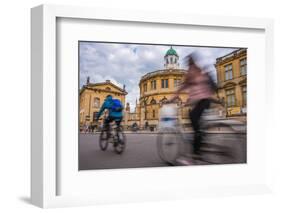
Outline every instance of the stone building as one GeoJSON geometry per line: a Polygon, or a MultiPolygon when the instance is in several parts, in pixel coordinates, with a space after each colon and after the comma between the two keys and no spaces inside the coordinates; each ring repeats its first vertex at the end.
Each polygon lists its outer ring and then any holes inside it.
{"type": "Polygon", "coordinates": [[[217,71],[218,89],[219,87],[218,93],[219,97],[224,101],[226,109],[227,115],[229,117],[234,117],[241,118],[241,120],[246,120],[247,108],[247,51],[244,47],[222,57],[216,59],[216,64],[215,64],[217,71]]]}
{"type": "MultiPolygon", "coordinates": [[[[122,102],[125,107],[125,97],[127,94],[125,87],[121,88],[114,84],[109,80],[106,80],[106,82],[96,83],[91,83],[89,77],[88,77],[86,85],[83,86],[80,91],[80,105],[79,112],[80,126],[93,124],[94,119],[96,115],[100,109],[107,95],[112,95],[113,98],[118,99],[122,102]]],[[[104,114],[100,120],[99,120],[97,125],[101,125],[103,121],[105,114],[104,114]]]]}
{"type": "Polygon", "coordinates": [[[137,127],[140,127],[140,108],[138,103],[136,99],[135,109],[132,112],[131,110],[129,102],[128,104],[127,102],[126,107],[124,113],[124,129],[130,129],[133,125],[137,125],[137,127]]]}
{"type": "MultiPolygon", "coordinates": [[[[137,116],[139,119],[138,123],[141,128],[152,127],[158,128],[159,118],[159,112],[161,107],[163,103],[172,98],[177,88],[183,80],[186,70],[180,69],[179,66],[179,57],[176,51],[171,47],[166,53],[164,57],[164,69],[150,72],[141,77],[139,84],[140,94],[140,98],[136,108],[137,116]]],[[[179,96],[176,101],[179,107],[179,119],[181,123],[187,122],[188,108],[182,106],[187,100],[188,96],[186,92],[183,91],[179,96]]]]}
{"type": "MultiPolygon", "coordinates": [[[[164,69],[153,71],[142,76],[139,82],[140,98],[136,101],[134,110],[132,110],[129,103],[125,103],[125,97],[127,94],[125,87],[121,88],[117,86],[108,80],[101,83],[90,83],[89,78],[80,91],[80,125],[89,125],[94,124],[93,119],[99,110],[107,95],[111,95],[121,101],[125,107],[122,124],[125,130],[136,124],[141,129],[151,128],[158,129],[159,119],[159,113],[161,108],[165,102],[173,97],[177,88],[183,80],[186,70],[179,68],[179,56],[175,50],[171,47],[164,56],[164,69]]],[[[218,92],[218,96],[225,104],[225,109],[228,117],[236,117],[242,120],[246,121],[247,105],[247,49],[239,49],[217,59],[215,65],[217,72],[218,92]]],[[[187,91],[183,91],[177,99],[179,122],[185,126],[189,126],[188,112],[190,107],[184,105],[188,99],[187,91]]],[[[103,121],[104,116],[94,125],[101,125],[103,121]]]]}

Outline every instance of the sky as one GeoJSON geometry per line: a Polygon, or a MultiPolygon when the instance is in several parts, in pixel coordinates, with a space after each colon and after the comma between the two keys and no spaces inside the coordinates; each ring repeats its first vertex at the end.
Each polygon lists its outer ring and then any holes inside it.
{"type": "MultiPolygon", "coordinates": [[[[79,42],[80,76],[80,88],[86,84],[86,80],[89,75],[91,84],[92,83],[104,82],[108,80],[122,88],[124,84],[128,93],[125,101],[130,103],[131,109],[133,112],[135,105],[136,99],[139,99],[139,81],[144,74],[154,71],[164,69],[164,55],[171,46],[169,45],[156,45],[136,44],[85,42],[79,42]]],[[[216,76],[216,71],[214,65],[217,58],[225,55],[237,49],[234,48],[223,48],[203,47],[181,46],[173,45],[173,49],[178,53],[179,57],[180,68],[187,69],[183,60],[184,57],[194,51],[200,54],[205,59],[201,62],[204,64],[208,64],[209,69],[214,77],[216,76]]]]}

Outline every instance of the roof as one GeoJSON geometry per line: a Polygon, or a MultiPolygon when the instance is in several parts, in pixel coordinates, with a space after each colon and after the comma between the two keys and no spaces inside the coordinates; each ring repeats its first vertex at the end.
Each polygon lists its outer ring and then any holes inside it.
{"type": "Polygon", "coordinates": [[[229,60],[233,60],[232,59],[240,56],[247,53],[247,48],[240,48],[238,49],[233,51],[223,56],[216,58],[216,64],[222,64],[229,61],[229,60]]]}
{"type": "Polygon", "coordinates": [[[162,70],[158,70],[151,72],[150,72],[146,74],[141,77],[140,82],[146,79],[151,79],[149,78],[155,77],[161,75],[172,75],[170,74],[177,75],[184,75],[186,72],[186,70],[182,69],[164,69],[162,70]]]}
{"type": "MultiPolygon", "coordinates": [[[[90,83],[86,85],[84,85],[80,91],[80,95],[85,89],[98,89],[97,86],[106,85],[111,86],[116,89],[119,93],[126,95],[127,95],[127,94],[126,90],[123,89],[114,84],[108,80],[106,82],[94,83],[90,83]]],[[[113,92],[115,91],[110,91],[113,92]]]]}
{"type": "Polygon", "coordinates": [[[172,55],[178,56],[177,52],[171,47],[170,48],[166,53],[165,56],[172,55]]]}

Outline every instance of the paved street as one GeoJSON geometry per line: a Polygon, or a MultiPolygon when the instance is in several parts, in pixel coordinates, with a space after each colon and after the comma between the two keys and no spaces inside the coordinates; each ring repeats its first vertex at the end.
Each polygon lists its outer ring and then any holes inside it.
{"type": "Polygon", "coordinates": [[[126,134],[127,141],[126,151],[120,155],[116,154],[111,143],[106,151],[101,151],[98,142],[99,134],[80,134],[79,161],[79,170],[90,169],[120,168],[131,168],[148,167],[152,167],[167,166],[159,158],[157,154],[156,143],[156,134],[126,134]]]}
{"type": "MultiPolygon", "coordinates": [[[[157,134],[126,134],[127,140],[127,145],[126,149],[123,154],[119,155],[115,153],[111,143],[106,151],[101,151],[98,142],[99,134],[80,134],[79,157],[79,170],[103,169],[126,168],[154,167],[160,167],[167,166],[158,156],[157,150],[156,141],[157,134]]],[[[243,145],[239,151],[240,155],[239,158],[239,162],[246,162],[246,135],[243,135],[242,141],[243,145]]],[[[216,141],[217,135],[213,136],[213,140],[216,141]]],[[[220,138],[225,136],[219,135],[220,138]]],[[[219,162],[222,163],[228,163],[226,162],[219,162]]],[[[198,162],[195,164],[200,164],[198,162]]],[[[200,163],[205,164],[207,163],[200,163]]]]}

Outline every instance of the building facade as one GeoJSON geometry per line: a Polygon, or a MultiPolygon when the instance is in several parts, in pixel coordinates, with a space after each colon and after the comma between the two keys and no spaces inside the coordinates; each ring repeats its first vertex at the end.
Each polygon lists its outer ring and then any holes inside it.
{"type": "Polygon", "coordinates": [[[247,108],[247,51],[244,47],[222,57],[216,59],[216,64],[215,64],[217,72],[218,89],[218,93],[219,97],[225,104],[227,115],[229,117],[239,117],[243,120],[246,120],[247,108]]]}
{"type": "Polygon", "coordinates": [[[136,101],[135,108],[132,112],[131,110],[129,102],[128,104],[127,102],[126,107],[124,113],[124,123],[123,128],[126,129],[130,129],[133,125],[137,125],[137,127],[140,127],[140,119],[141,114],[140,111],[140,104],[139,106],[137,99],[136,101]]]}
{"type": "Polygon", "coordinates": [[[96,83],[90,83],[90,79],[88,77],[86,85],[84,85],[80,91],[80,107],[79,112],[80,126],[88,125],[101,125],[103,122],[103,118],[107,115],[105,114],[103,115],[98,122],[99,123],[94,123],[94,119],[99,111],[107,95],[112,95],[113,98],[118,99],[121,101],[124,106],[125,106],[125,97],[127,94],[126,90],[125,92],[125,87],[121,88],[114,84],[108,80],[106,82],[96,83]]]}
{"type": "MultiPolygon", "coordinates": [[[[171,99],[174,95],[176,90],[183,80],[186,70],[179,69],[179,57],[176,51],[171,47],[166,53],[164,57],[164,69],[155,71],[148,73],[141,77],[139,84],[140,94],[140,98],[135,111],[136,113],[136,117],[139,118],[138,125],[142,128],[153,127],[157,128],[159,123],[159,113],[162,106],[165,102],[171,99]]],[[[179,105],[178,112],[180,122],[184,124],[187,120],[189,107],[182,107],[186,102],[188,98],[187,93],[183,91],[179,96],[175,102],[179,105]]]]}
{"type": "MultiPolygon", "coordinates": [[[[98,83],[90,83],[89,77],[80,92],[80,126],[89,125],[101,125],[106,114],[105,113],[98,122],[94,122],[94,119],[105,99],[107,95],[111,95],[115,98],[121,100],[124,106],[123,119],[122,124],[125,129],[130,129],[133,125],[137,125],[141,129],[145,129],[150,128],[157,129],[159,124],[159,116],[161,108],[165,102],[171,99],[180,85],[187,71],[179,68],[179,57],[176,51],[171,47],[166,53],[164,57],[164,69],[153,71],[142,76],[139,82],[140,99],[136,101],[134,110],[130,109],[130,104],[125,102],[125,98],[127,94],[125,87],[121,88],[109,81],[98,83]]],[[[247,108],[247,49],[240,49],[216,59],[216,64],[218,88],[218,96],[225,105],[225,111],[228,117],[236,117],[244,121],[246,120],[247,108]]],[[[180,123],[184,126],[188,127],[190,123],[188,117],[191,107],[185,105],[188,98],[188,93],[184,90],[175,101],[178,106],[178,118],[180,123]]]]}

